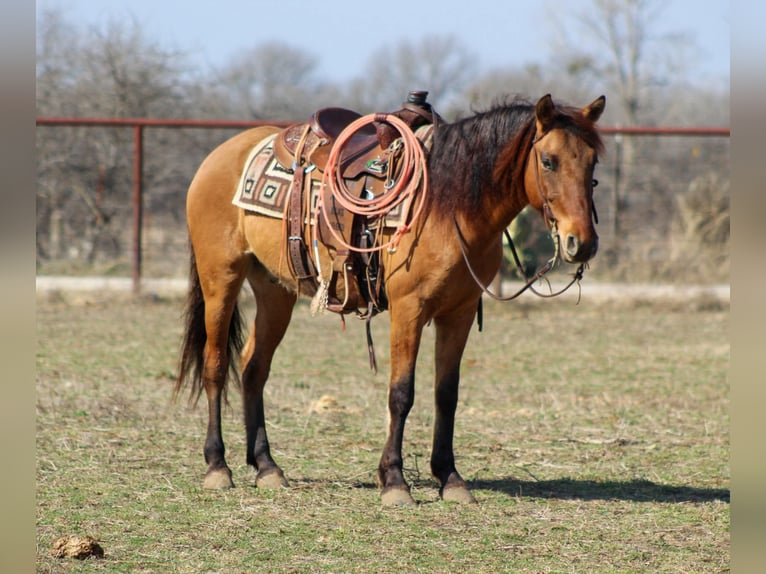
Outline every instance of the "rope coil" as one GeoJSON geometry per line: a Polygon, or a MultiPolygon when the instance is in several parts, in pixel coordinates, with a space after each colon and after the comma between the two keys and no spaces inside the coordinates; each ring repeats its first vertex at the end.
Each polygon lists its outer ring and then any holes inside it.
{"type": "MultiPolygon", "coordinates": [[[[423,207],[428,186],[428,179],[425,154],[421,143],[407,124],[395,115],[389,114],[370,114],[357,119],[346,127],[337,138],[330,152],[322,180],[322,187],[328,186],[335,201],[345,209],[357,215],[368,217],[383,216],[400,204],[404,203],[405,222],[398,226],[390,241],[366,248],[351,245],[336,232],[332,226],[328,227],[335,240],[349,250],[362,253],[376,252],[388,248],[394,251],[402,236],[409,231],[420,215],[423,207]],[[388,180],[387,185],[388,191],[371,199],[365,199],[354,195],[347,187],[341,172],[341,153],[346,142],[361,128],[374,122],[385,122],[394,127],[401,137],[393,143],[401,150],[402,165],[399,177],[396,181],[388,180]],[[411,217],[407,221],[406,216],[419,189],[421,190],[419,200],[411,217]]],[[[315,221],[319,221],[318,217],[320,213],[329,221],[321,193],[315,209],[315,221]]],[[[316,245],[318,224],[314,230],[314,241],[316,245]]]]}

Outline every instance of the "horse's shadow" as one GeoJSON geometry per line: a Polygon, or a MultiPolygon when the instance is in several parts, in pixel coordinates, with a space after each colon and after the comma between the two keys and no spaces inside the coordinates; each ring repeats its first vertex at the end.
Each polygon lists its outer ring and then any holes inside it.
{"type": "MultiPolygon", "coordinates": [[[[582,480],[567,478],[548,480],[521,480],[509,477],[492,480],[476,480],[468,481],[468,486],[474,493],[482,490],[498,492],[512,497],[571,500],[621,500],[637,502],[682,503],[688,502],[701,503],[718,501],[730,504],[730,489],[705,488],[659,484],[647,480],[611,481],[582,480]]],[[[348,483],[344,481],[303,478],[296,480],[297,484],[306,487],[315,487],[328,484],[343,485],[353,489],[376,490],[380,487],[372,480],[359,480],[348,483]]],[[[434,486],[433,480],[422,477],[411,478],[412,485],[421,488],[430,488],[434,486]]]]}
{"type": "Polygon", "coordinates": [[[658,484],[647,480],[608,481],[581,480],[566,478],[540,481],[505,478],[494,480],[479,480],[469,481],[469,487],[473,490],[488,490],[503,493],[513,497],[555,499],[596,500],[624,500],[638,502],[680,503],[685,502],[696,502],[700,503],[718,501],[730,503],[730,489],[704,488],[658,484]]]}

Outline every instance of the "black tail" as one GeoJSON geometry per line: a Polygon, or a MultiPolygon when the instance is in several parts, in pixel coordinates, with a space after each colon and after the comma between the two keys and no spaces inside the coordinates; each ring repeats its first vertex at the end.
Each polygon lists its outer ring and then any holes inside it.
{"type": "MultiPolygon", "coordinates": [[[[190,399],[195,405],[204,389],[203,381],[204,363],[204,350],[207,337],[205,325],[205,304],[196,263],[196,259],[192,248],[190,260],[189,286],[184,317],[186,327],[182,347],[178,373],[173,396],[177,396],[186,383],[190,384],[190,399]]],[[[242,318],[237,304],[235,304],[229,326],[228,347],[229,369],[236,382],[240,384],[239,372],[237,366],[244,343],[242,318]]],[[[226,384],[224,384],[223,397],[226,398],[226,384]]]]}

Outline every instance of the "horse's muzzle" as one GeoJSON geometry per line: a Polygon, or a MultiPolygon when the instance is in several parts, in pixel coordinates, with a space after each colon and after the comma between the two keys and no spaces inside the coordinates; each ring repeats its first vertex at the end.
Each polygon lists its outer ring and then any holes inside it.
{"type": "Polygon", "coordinates": [[[598,249],[598,237],[595,235],[591,241],[583,242],[575,234],[567,234],[564,245],[564,259],[570,263],[584,263],[594,257],[598,249]]]}

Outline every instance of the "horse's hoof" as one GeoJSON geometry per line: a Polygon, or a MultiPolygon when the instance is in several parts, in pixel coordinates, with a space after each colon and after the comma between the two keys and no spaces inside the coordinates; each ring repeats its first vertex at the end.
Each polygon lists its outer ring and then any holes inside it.
{"type": "Polygon", "coordinates": [[[398,487],[393,487],[383,490],[381,494],[381,501],[383,506],[413,506],[417,504],[412,497],[409,490],[406,486],[400,486],[398,487]]]}
{"type": "Polygon", "coordinates": [[[280,469],[272,469],[264,473],[258,473],[256,477],[256,488],[271,489],[288,488],[289,484],[283,473],[280,469]]]}
{"type": "Polygon", "coordinates": [[[461,504],[469,504],[476,505],[478,503],[467,487],[463,485],[449,487],[445,488],[441,491],[441,496],[444,501],[454,502],[461,504]]]}
{"type": "Polygon", "coordinates": [[[204,479],[203,488],[213,490],[223,490],[233,488],[234,484],[232,480],[232,475],[230,469],[226,468],[217,468],[207,472],[204,479]]]}

